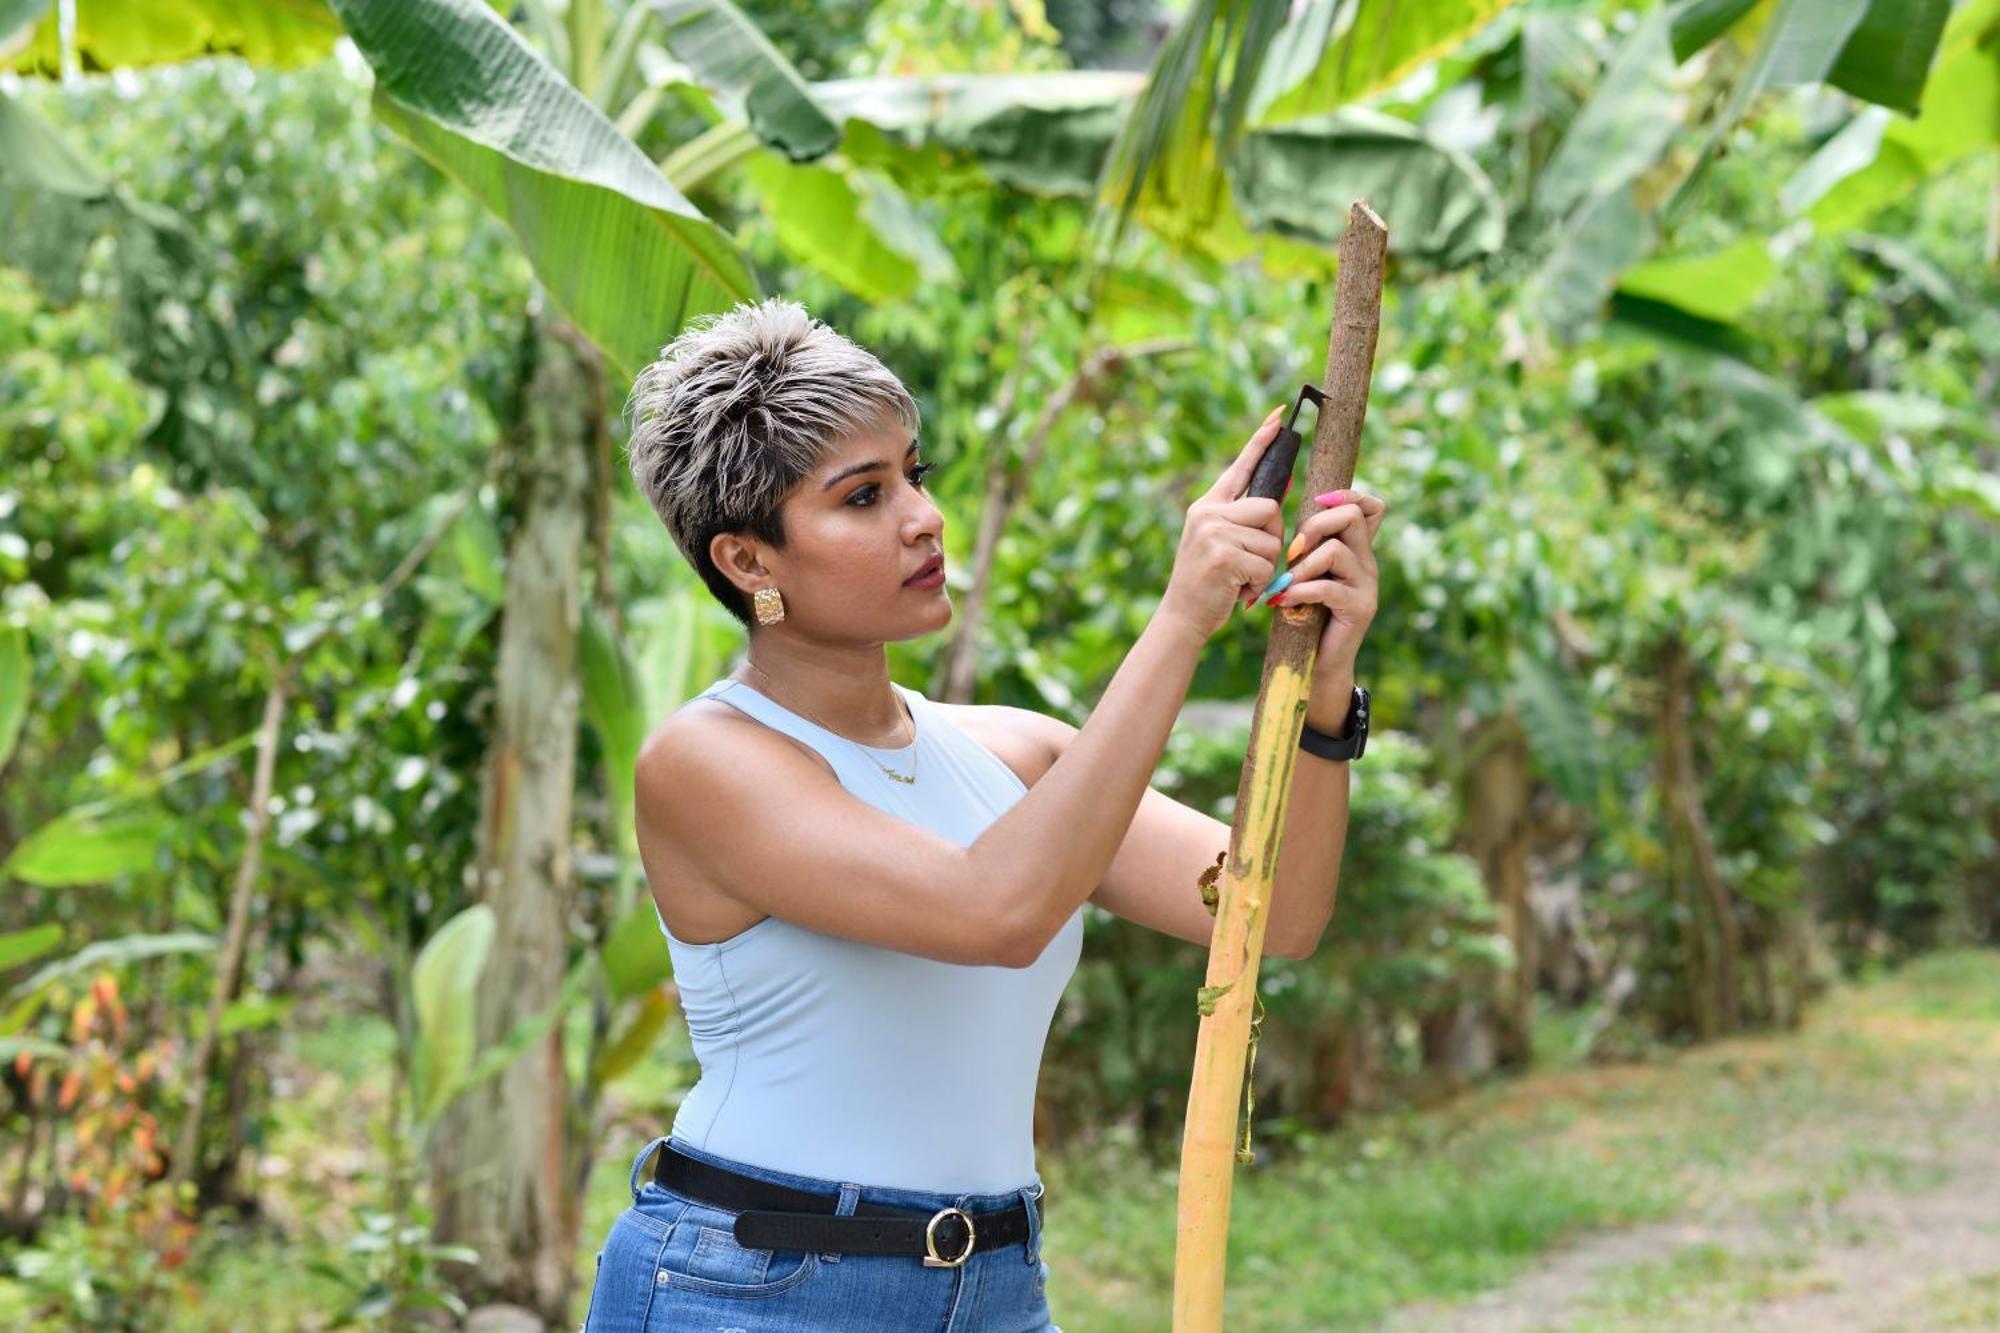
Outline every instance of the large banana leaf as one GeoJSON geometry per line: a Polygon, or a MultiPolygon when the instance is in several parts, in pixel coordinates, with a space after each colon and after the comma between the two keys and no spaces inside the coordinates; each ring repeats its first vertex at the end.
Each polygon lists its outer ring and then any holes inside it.
{"type": "Polygon", "coordinates": [[[847,155],[895,171],[905,179],[939,183],[951,178],[953,158],[978,163],[958,178],[983,188],[993,181],[1031,193],[1086,196],[1095,190],[1103,158],[1119,123],[1146,82],[1143,75],[1127,71],[1081,71],[1070,73],[1003,75],[958,74],[916,79],[877,78],[830,81],[812,85],[819,103],[844,122],[847,155]]]}
{"type": "MultiPolygon", "coordinates": [[[[1100,251],[1114,250],[1129,218],[1137,213],[1151,229],[1183,244],[1213,238],[1204,248],[1219,255],[1240,249],[1246,228],[1225,181],[1246,123],[1254,128],[1308,121],[1391,84],[1455,45],[1504,8],[1510,0],[1440,0],[1420,6],[1389,0],[1309,0],[1290,22],[1282,22],[1292,7],[1283,0],[1192,0],[1158,55],[1145,87],[1120,130],[1100,179],[1100,251]]],[[[1396,219],[1393,228],[1401,244],[1403,219],[1396,219]]]]}
{"type": "Polygon", "coordinates": [[[1919,115],[1913,119],[1894,117],[1883,111],[1867,108],[1827,143],[1784,189],[1781,198],[1791,211],[1805,213],[1822,232],[1853,226],[1887,203],[1904,196],[1918,182],[1974,151],[2000,144],[2000,0],[1969,0],[1951,16],[1919,115]]]}
{"type": "Polygon", "coordinates": [[[1546,217],[1563,217],[1585,201],[1621,190],[1660,158],[1677,127],[1672,82],[1674,67],[1667,11],[1660,9],[1647,16],[1619,45],[1593,92],[1569,126],[1535,183],[1536,209],[1546,217]]]}
{"type": "Polygon", "coordinates": [[[642,152],[481,0],[333,0],[334,8],[375,72],[377,116],[422,155],[464,185],[515,231],[542,281],[575,324],[601,347],[622,376],[636,372],[694,315],[727,309],[757,293],[749,268],[729,238],[688,203],[642,152]]]}
{"type": "Polygon", "coordinates": [[[1290,120],[1333,110],[1397,83],[1420,66],[1452,49],[1510,5],[1512,0],[1310,0],[1274,39],[1275,56],[1266,64],[1250,104],[1250,118],[1257,123],[1290,120]]]}
{"type": "Polygon", "coordinates": [[[1148,81],[1114,138],[1101,180],[1101,200],[1111,207],[1109,226],[1101,229],[1098,248],[1103,255],[1115,250],[1130,217],[1143,201],[1156,224],[1167,222],[1166,234],[1177,239],[1210,235],[1222,229],[1241,230],[1241,221],[1234,218],[1223,179],[1224,141],[1234,142],[1247,101],[1241,94],[1246,74],[1261,73],[1263,50],[1251,51],[1247,38],[1261,36],[1266,43],[1275,29],[1268,16],[1283,7],[1274,0],[1193,0],[1156,56],[1148,81]],[[1226,66],[1234,71],[1226,85],[1221,72],[1226,66]],[[1239,22],[1247,7],[1251,22],[1239,22]]]}
{"type": "Polygon", "coordinates": [[[1674,58],[1677,63],[1684,61],[1730,28],[1756,5],[1756,0],[1683,0],[1671,6],[1671,33],[1674,58]]]}
{"type": "Polygon", "coordinates": [[[1613,288],[1618,274],[1641,258],[1655,241],[1651,221],[1638,204],[1630,185],[1620,190],[1598,195],[1571,215],[1557,233],[1553,244],[1528,282],[1529,300],[1555,327],[1568,329],[1597,315],[1613,288]]]}
{"type": "Polygon", "coordinates": [[[1862,99],[1911,115],[1918,113],[1927,75],[1952,6],[1952,0],[1872,0],[1825,79],[1862,99]]]}
{"type": "Polygon", "coordinates": [[[817,269],[862,299],[879,304],[908,297],[921,282],[946,283],[957,280],[950,255],[910,199],[885,178],[857,170],[838,170],[828,165],[795,163],[761,149],[746,162],[747,175],[766,204],[782,248],[794,258],[817,269]]]}
{"type": "Polygon", "coordinates": [[[1695,162],[1666,205],[1665,214],[1671,220],[1690,202],[1716,148],[1760,93],[1775,88],[1830,81],[1862,98],[1907,111],[1916,111],[1951,0],[1776,0],[1777,8],[1768,21],[1751,60],[1712,127],[1695,162]]]}
{"type": "MultiPolygon", "coordinates": [[[[1301,267],[1336,242],[1351,200],[1365,194],[1409,220],[1394,231],[1397,252],[1454,265],[1499,247],[1503,215],[1491,185],[1470,160],[1431,141],[1415,126],[1377,114],[1354,111],[1284,124],[1250,127],[1240,142],[1235,175],[1216,169],[1211,141],[1192,136],[1175,141],[1197,158],[1170,164],[1139,204],[1140,219],[1167,239],[1228,261],[1252,254],[1301,267]]],[[[993,182],[1036,193],[1089,197],[1097,191],[1116,132],[1145,81],[1122,70],[1016,76],[953,75],[921,80],[887,79],[837,81],[813,86],[822,104],[845,120],[844,152],[924,187],[966,178],[986,189],[993,182]]]]}
{"type": "Polygon", "coordinates": [[[879,304],[908,297],[920,281],[956,281],[952,261],[919,211],[891,180],[844,163],[811,164],[840,144],[840,129],[795,69],[729,0],[646,0],[661,21],[667,46],[721,107],[726,118],[667,157],[660,167],[677,186],[691,191],[715,174],[740,165],[773,220],[782,249],[864,299],[879,304]]]}
{"type": "MultiPolygon", "coordinates": [[[[1780,194],[1789,212],[1805,213],[1822,233],[1850,228],[1967,153],[2000,143],[2000,0],[1975,0],[1959,9],[1944,33],[1936,68],[1924,92],[1922,113],[1912,121],[1880,107],[1867,107],[1831,138],[1780,194]]],[[[1747,237],[1706,255],[1658,257],[1631,270],[1619,292],[1672,306],[1706,320],[1733,324],[1780,275],[1762,237],[1747,237]]]]}
{"type": "Polygon", "coordinates": [[[761,140],[795,161],[813,160],[832,150],[839,140],[839,129],[815,101],[804,80],[749,19],[728,0],[646,0],[661,21],[667,46],[711,90],[741,101],[744,119],[761,140]]]}
{"type": "MultiPolygon", "coordinates": [[[[259,65],[290,67],[314,63],[328,55],[341,35],[341,24],[322,0],[74,0],[76,50],[82,70],[104,70],[174,63],[210,55],[239,55],[259,65]]],[[[12,57],[13,69],[53,77],[62,72],[57,5],[50,4],[21,51],[12,57]]]]}
{"type": "Polygon", "coordinates": [[[1364,197],[1381,216],[1398,218],[1391,242],[1398,253],[1421,256],[1443,266],[1463,264],[1499,250],[1505,236],[1504,208],[1494,188],[1476,165],[1463,154],[1434,143],[1408,122],[1359,108],[1282,125],[1257,127],[1246,138],[1231,174],[1237,207],[1251,227],[1331,247],[1337,242],[1350,204],[1364,197]]]}
{"type": "Polygon", "coordinates": [[[1656,257],[1626,272],[1619,286],[1620,293],[1670,304],[1695,316],[1722,323],[1733,323],[1740,319],[1760,294],[1780,275],[1764,235],[1746,236],[1717,251],[1695,256],[1656,257]]]}

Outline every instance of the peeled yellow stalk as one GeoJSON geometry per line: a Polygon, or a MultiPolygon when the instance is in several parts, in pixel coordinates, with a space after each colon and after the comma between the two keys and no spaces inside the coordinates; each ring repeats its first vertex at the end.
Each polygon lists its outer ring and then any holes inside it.
{"type": "MultiPolygon", "coordinates": [[[[1249,1092],[1247,1064],[1265,929],[1304,717],[1326,609],[1316,604],[1280,608],[1271,633],[1239,789],[1230,845],[1215,893],[1216,924],[1204,986],[1196,997],[1201,1014],[1180,1167],[1173,1320],[1174,1333],[1221,1333],[1229,1212],[1235,1162],[1250,1160],[1246,1117],[1243,1149],[1237,1147],[1239,1097],[1249,1092]]],[[[1344,488],[1352,483],[1378,333],[1386,226],[1365,203],[1355,203],[1340,249],[1340,270],[1323,392],[1328,398],[1318,417],[1305,480],[1306,496],[1344,488]]]]}

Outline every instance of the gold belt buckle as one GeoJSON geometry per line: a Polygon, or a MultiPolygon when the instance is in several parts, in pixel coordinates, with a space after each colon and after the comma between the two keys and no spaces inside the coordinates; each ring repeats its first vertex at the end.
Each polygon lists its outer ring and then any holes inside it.
{"type": "Polygon", "coordinates": [[[957,1267],[963,1265],[973,1251],[976,1240],[976,1233],[971,1215],[955,1207],[948,1207],[936,1213],[927,1225],[925,1237],[928,1254],[922,1261],[925,1267],[957,1267]],[[940,1222],[949,1216],[954,1214],[964,1220],[969,1235],[963,1252],[955,1258],[945,1259],[937,1254],[935,1231],[940,1222]]]}

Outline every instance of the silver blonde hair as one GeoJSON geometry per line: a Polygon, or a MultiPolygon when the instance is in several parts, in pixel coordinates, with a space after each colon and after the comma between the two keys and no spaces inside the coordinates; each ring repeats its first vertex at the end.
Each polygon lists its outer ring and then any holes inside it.
{"type": "Polygon", "coordinates": [[[920,422],[910,391],[875,356],[792,302],[773,298],[693,321],[636,379],[626,409],[631,425],[628,453],[633,478],[686,557],[719,601],[747,626],[751,623],[749,601],[713,564],[708,547],[719,532],[743,533],[784,548],[781,500],[845,438],[895,422],[914,434],[920,422]]]}

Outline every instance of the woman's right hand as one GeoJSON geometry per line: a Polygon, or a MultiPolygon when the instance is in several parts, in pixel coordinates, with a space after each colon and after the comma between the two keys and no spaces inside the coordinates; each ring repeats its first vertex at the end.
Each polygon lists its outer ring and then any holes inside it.
{"type": "Polygon", "coordinates": [[[1235,605],[1254,592],[1261,592],[1274,577],[1283,547],[1283,521],[1281,500],[1244,496],[1256,466],[1279,428],[1283,407],[1275,408],[1209,490],[1189,506],[1177,555],[1159,612],[1179,617],[1197,632],[1203,642],[1225,623],[1235,605]]]}

